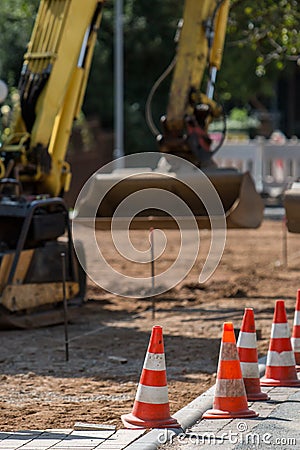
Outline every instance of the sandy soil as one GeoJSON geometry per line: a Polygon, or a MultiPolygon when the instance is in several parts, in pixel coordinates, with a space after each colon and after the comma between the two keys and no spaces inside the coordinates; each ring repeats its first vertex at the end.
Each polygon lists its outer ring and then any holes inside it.
{"type": "MultiPolygon", "coordinates": [[[[72,427],[76,421],[103,422],[121,426],[120,415],[131,410],[152,326],[158,324],[163,325],[171,412],[175,412],[204,391],[215,382],[222,322],[230,320],[238,330],[241,323],[244,307],[254,307],[257,327],[262,337],[258,341],[259,355],[267,352],[275,300],[280,298],[285,300],[290,324],[293,318],[296,291],[299,286],[300,235],[288,235],[288,267],[284,266],[282,222],[278,221],[265,221],[259,230],[229,230],[223,258],[213,277],[202,286],[197,283],[198,272],[196,267],[180,285],[156,299],[156,318],[152,318],[151,302],[147,300],[125,299],[114,296],[89,283],[87,296],[89,300],[69,326],[70,346],[70,360],[65,362],[63,326],[25,331],[0,331],[0,430],[38,429],[72,427]]],[[[202,232],[202,247],[207,249],[210,242],[208,232],[202,232]]],[[[143,232],[137,232],[137,239],[144,238],[143,232]]],[[[122,268],[126,273],[127,267],[122,260],[122,268]]],[[[106,240],[105,233],[101,233],[101,239],[106,240]]],[[[145,273],[149,271],[149,267],[144,267],[145,273]]]]}

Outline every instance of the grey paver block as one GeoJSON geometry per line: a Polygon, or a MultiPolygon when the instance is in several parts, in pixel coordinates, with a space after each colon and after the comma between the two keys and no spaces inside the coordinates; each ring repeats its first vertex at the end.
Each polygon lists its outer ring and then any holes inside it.
{"type": "Polygon", "coordinates": [[[63,439],[65,439],[69,434],[71,430],[67,429],[63,430],[51,430],[45,431],[35,436],[31,441],[27,443],[22,446],[22,449],[27,450],[31,450],[32,448],[40,450],[46,450],[48,449],[63,439]]]}
{"type": "Polygon", "coordinates": [[[116,426],[114,425],[92,423],[79,422],[75,422],[74,426],[74,430],[78,430],[80,431],[85,430],[83,431],[89,430],[93,431],[102,430],[107,430],[114,431],[116,430],[116,426]]]}
{"type": "MultiPolygon", "coordinates": [[[[76,447],[76,450],[94,450],[95,448],[95,446],[86,447],[86,446],[84,447],[76,447]]],[[[55,450],[66,450],[66,447],[58,447],[54,446],[56,447],[50,447],[52,448],[50,449],[55,448],[55,450]]],[[[72,447],[69,447],[69,449],[72,449],[72,447]]],[[[73,449],[75,450],[75,448],[73,449]]]]}
{"type": "Polygon", "coordinates": [[[8,450],[13,449],[15,450],[19,448],[24,446],[27,443],[31,442],[33,439],[41,434],[41,431],[37,431],[33,430],[35,431],[21,431],[9,434],[10,435],[6,438],[0,441],[0,449],[6,449],[8,450]]]}
{"type": "Polygon", "coordinates": [[[114,430],[107,430],[95,431],[83,430],[81,431],[77,430],[71,432],[67,437],[51,447],[56,450],[57,448],[72,449],[77,449],[82,447],[94,449],[96,447],[107,439],[114,434],[114,430]]]}
{"type": "Polygon", "coordinates": [[[13,433],[5,432],[0,432],[0,441],[4,439],[5,439],[11,435],[9,434],[11,434],[13,433]]]}
{"type": "Polygon", "coordinates": [[[99,445],[96,449],[103,450],[121,450],[125,448],[130,444],[136,440],[147,432],[147,430],[133,430],[119,429],[115,434],[110,437],[103,443],[99,445]]]}

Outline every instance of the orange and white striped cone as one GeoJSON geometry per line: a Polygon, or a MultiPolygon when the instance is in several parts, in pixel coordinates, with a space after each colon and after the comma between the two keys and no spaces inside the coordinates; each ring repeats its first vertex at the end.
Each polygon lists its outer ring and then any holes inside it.
{"type": "Polygon", "coordinates": [[[240,362],[238,356],[233,325],[230,321],[223,324],[223,333],[220,351],[218,369],[213,408],[204,413],[203,418],[209,419],[226,418],[238,418],[255,417],[258,415],[255,411],[248,409],[246,393],[241,370],[240,362]]]}
{"type": "Polygon", "coordinates": [[[133,429],[142,428],[179,428],[180,426],[176,419],[170,416],[166,370],[164,349],[162,327],[158,326],[154,326],[152,332],[139,384],[136,395],[132,412],[130,414],[122,415],[121,419],[125,427],[133,429]]]}
{"type": "Polygon", "coordinates": [[[296,306],[295,309],[293,327],[291,342],[294,353],[296,366],[296,370],[300,372],[300,288],[297,292],[296,306]]]}
{"type": "Polygon", "coordinates": [[[262,386],[300,386],[300,379],[298,381],[295,363],[295,358],[291,343],[289,326],[287,320],[284,300],[277,300],[276,302],[272,326],[271,337],[267,358],[265,375],[260,382],[262,386]]]}
{"type": "Polygon", "coordinates": [[[248,401],[261,401],[268,400],[269,398],[268,394],[261,392],[258,362],[258,358],[254,312],[252,308],[245,308],[242,324],[237,343],[237,348],[240,361],[243,378],[248,401]]]}

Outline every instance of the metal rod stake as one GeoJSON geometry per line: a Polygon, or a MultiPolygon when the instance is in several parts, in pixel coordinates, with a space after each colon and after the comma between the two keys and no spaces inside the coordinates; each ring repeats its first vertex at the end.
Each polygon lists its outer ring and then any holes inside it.
{"type": "Polygon", "coordinates": [[[65,344],[65,355],[66,361],[69,361],[69,350],[68,329],[68,308],[66,294],[66,256],[64,252],[61,253],[62,261],[62,277],[63,297],[64,317],[64,324],[65,344]]]}
{"type": "Polygon", "coordinates": [[[154,321],[155,317],[156,308],[155,301],[155,266],[154,247],[154,230],[151,226],[150,231],[150,235],[151,255],[151,283],[152,297],[151,295],[152,303],[152,318],[154,321]]]}
{"type": "Polygon", "coordinates": [[[288,268],[288,254],[287,235],[287,230],[286,221],[286,217],[284,217],[282,223],[283,234],[282,243],[282,251],[283,263],[284,267],[288,268]]]}

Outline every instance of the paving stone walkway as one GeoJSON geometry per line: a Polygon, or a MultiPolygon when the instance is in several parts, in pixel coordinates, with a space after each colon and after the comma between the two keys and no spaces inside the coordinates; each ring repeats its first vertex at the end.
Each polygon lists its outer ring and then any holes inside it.
{"type": "Polygon", "coordinates": [[[94,450],[98,449],[103,450],[121,450],[125,448],[145,433],[145,430],[98,430],[100,431],[88,430],[58,429],[49,429],[45,430],[10,432],[0,432],[0,449],[3,450],[53,450],[94,450]]]}
{"type": "MultiPolygon", "coordinates": [[[[249,403],[249,407],[259,413],[259,417],[248,419],[219,419],[209,420],[203,419],[190,428],[184,433],[177,435],[169,436],[166,440],[166,444],[159,447],[165,450],[194,450],[198,449],[205,450],[210,450],[219,448],[223,450],[266,450],[270,449],[283,450],[293,450],[300,449],[300,388],[288,387],[273,387],[271,388],[262,388],[263,392],[268,392],[271,397],[269,401],[249,403]]],[[[164,442],[161,436],[159,441],[164,442]]]]}
{"type": "Polygon", "coordinates": [[[182,425],[185,432],[178,430],[161,430],[155,429],[149,432],[145,430],[131,430],[121,429],[116,431],[112,426],[78,423],[74,425],[74,429],[56,429],[10,432],[0,432],[0,450],[97,450],[154,450],[158,448],[165,450],[193,450],[197,449],[208,450],[219,448],[223,450],[267,450],[274,448],[281,450],[289,450],[300,449],[300,388],[290,387],[263,387],[263,391],[268,392],[271,397],[269,401],[250,403],[249,407],[259,413],[259,417],[248,419],[243,419],[195,420],[195,411],[198,415],[201,409],[205,410],[211,407],[214,387],[210,389],[174,415],[182,425]]]}

